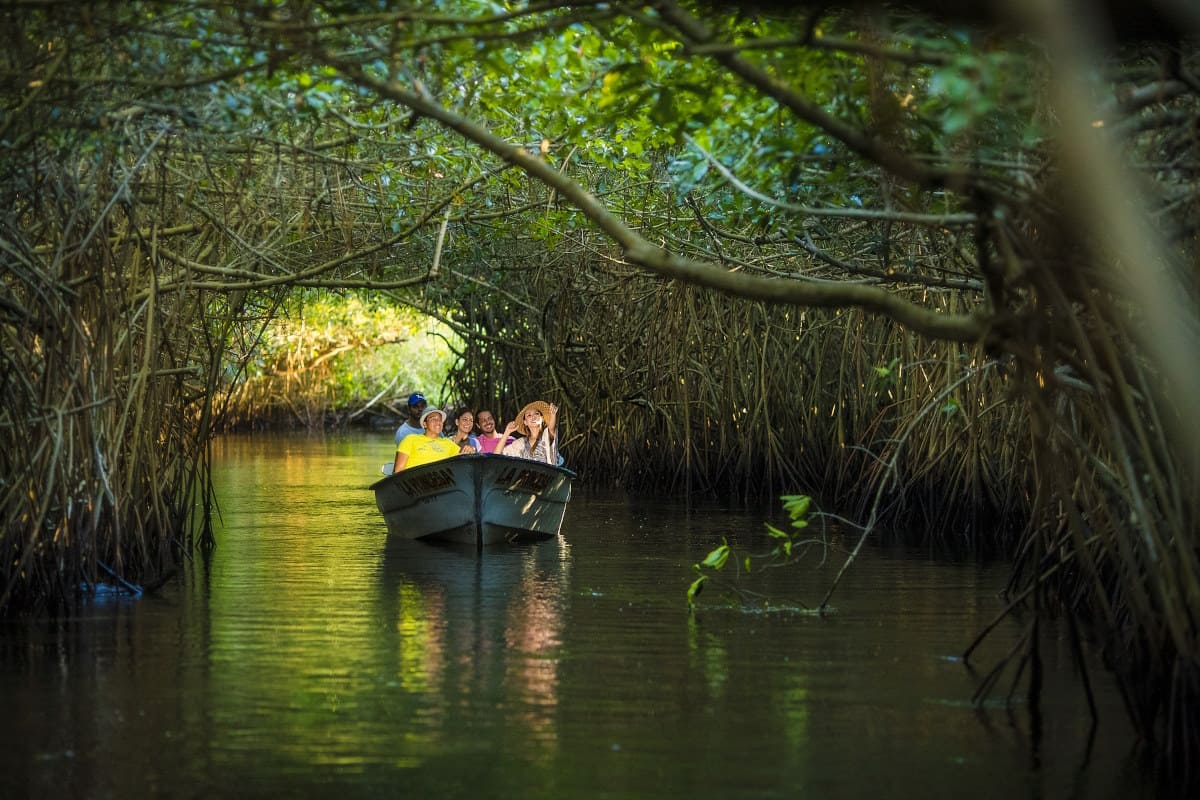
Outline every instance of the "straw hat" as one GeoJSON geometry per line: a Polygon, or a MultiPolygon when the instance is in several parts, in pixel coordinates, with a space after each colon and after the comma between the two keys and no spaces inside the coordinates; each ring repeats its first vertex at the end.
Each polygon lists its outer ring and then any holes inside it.
{"type": "Polygon", "coordinates": [[[553,425],[551,424],[552,412],[549,403],[539,400],[530,403],[523,407],[515,419],[516,425],[516,430],[523,436],[529,437],[530,433],[524,422],[525,412],[533,410],[538,411],[542,416],[546,426],[547,430],[553,432],[553,425]]]}

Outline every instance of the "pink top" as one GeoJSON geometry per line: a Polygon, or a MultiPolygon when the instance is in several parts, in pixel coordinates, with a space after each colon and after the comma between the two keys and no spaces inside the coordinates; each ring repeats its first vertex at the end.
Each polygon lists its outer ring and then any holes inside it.
{"type": "Polygon", "coordinates": [[[477,438],[481,447],[481,451],[485,453],[495,453],[503,447],[508,438],[502,435],[494,437],[482,436],[482,435],[477,438]]]}

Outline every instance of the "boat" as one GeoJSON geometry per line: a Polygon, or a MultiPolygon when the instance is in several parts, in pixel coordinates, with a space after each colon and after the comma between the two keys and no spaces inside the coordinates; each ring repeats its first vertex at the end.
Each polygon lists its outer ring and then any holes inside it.
{"type": "Polygon", "coordinates": [[[389,536],[411,539],[436,540],[482,546],[511,541],[549,539],[559,534],[575,473],[566,468],[520,458],[490,454],[465,454],[407,469],[386,476],[372,485],[377,505],[387,524],[389,536]]]}

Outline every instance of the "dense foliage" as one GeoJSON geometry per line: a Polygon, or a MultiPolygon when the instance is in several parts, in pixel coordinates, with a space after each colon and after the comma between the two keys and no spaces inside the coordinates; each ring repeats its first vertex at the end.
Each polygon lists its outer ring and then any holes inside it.
{"type": "MultiPolygon", "coordinates": [[[[1012,605],[1035,609],[1015,674],[1036,673],[1040,620],[1065,612],[1076,647],[1094,641],[1121,680],[1140,729],[1185,753],[1200,744],[1200,556],[1196,545],[1200,434],[1186,410],[1199,391],[1195,259],[1200,62],[1193,44],[1177,40],[1103,51],[1057,2],[1026,4],[1023,39],[881,10],[865,14],[770,7],[751,14],[716,3],[503,3],[146,2],[5,5],[0,192],[13,213],[0,222],[3,261],[4,458],[3,605],[63,599],[107,570],[130,580],[158,575],[190,540],[193,494],[206,486],[205,443],[222,422],[219,398],[265,385],[244,380],[272,319],[286,314],[297,293],[360,290],[438,318],[463,341],[450,393],[509,411],[533,395],[560,398],[573,460],[591,480],[757,496],[794,488],[857,519],[868,534],[883,522],[978,535],[981,520],[1017,520],[1012,605]]],[[[1178,4],[1151,3],[1156,15],[1199,27],[1178,4]]]]}
{"type": "Polygon", "coordinates": [[[343,297],[324,295],[313,298],[292,297],[280,316],[269,323],[245,366],[244,378],[229,380],[220,402],[227,404],[222,424],[227,428],[302,427],[310,429],[404,416],[403,403],[393,401],[417,390],[437,397],[464,346],[448,325],[394,304],[373,304],[357,295],[343,297]]]}

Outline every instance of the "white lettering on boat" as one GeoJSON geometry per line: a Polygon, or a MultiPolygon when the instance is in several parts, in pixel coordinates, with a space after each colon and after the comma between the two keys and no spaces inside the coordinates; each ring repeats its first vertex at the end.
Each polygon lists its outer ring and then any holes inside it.
{"type": "Polygon", "coordinates": [[[411,497],[420,496],[455,486],[455,480],[452,472],[447,469],[443,469],[412,477],[402,483],[403,490],[411,497]]]}
{"type": "Polygon", "coordinates": [[[510,489],[521,489],[536,493],[544,491],[549,485],[552,475],[542,472],[526,469],[519,470],[514,467],[509,467],[499,474],[495,482],[496,486],[510,489]]]}

